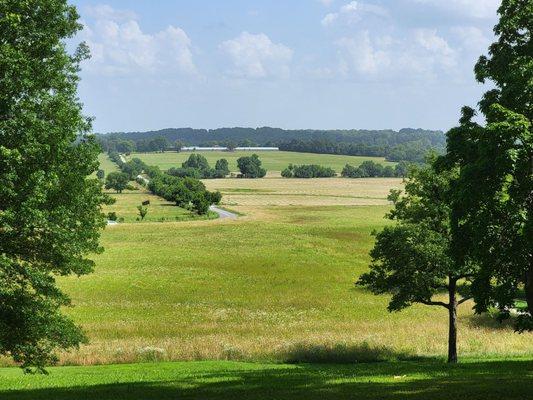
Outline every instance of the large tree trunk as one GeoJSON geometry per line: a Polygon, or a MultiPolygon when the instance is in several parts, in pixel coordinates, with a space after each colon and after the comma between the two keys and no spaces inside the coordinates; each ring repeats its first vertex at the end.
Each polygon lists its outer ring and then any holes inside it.
{"type": "Polygon", "coordinates": [[[531,262],[528,270],[526,274],[525,290],[526,298],[528,306],[528,310],[533,317],[533,262],[531,262]]]}
{"type": "Polygon", "coordinates": [[[458,359],[457,354],[457,308],[456,289],[457,281],[451,278],[449,280],[449,304],[448,308],[449,312],[449,325],[448,348],[448,363],[457,363],[458,359]]]}

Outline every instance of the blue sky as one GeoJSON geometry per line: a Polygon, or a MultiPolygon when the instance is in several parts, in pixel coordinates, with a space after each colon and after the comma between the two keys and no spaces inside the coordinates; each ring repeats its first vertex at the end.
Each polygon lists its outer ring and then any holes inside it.
{"type": "Polygon", "coordinates": [[[150,130],[171,127],[215,128],[235,126],[328,129],[381,129],[411,127],[446,130],[456,123],[461,105],[475,105],[485,87],[475,83],[472,66],[491,42],[499,0],[234,0],[109,0],[102,2],[90,0],[75,0],[85,28],[75,40],[89,43],[93,57],[83,65],[80,93],[87,114],[95,117],[94,128],[97,132],[150,130]]]}

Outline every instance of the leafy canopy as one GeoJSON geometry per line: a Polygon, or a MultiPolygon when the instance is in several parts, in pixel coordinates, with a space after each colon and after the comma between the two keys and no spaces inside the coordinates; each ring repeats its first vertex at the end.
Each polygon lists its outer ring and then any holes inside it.
{"type": "Polygon", "coordinates": [[[86,134],[90,128],[90,121],[83,117],[81,105],[76,96],[80,61],[87,57],[87,48],[82,44],[72,56],[66,52],[64,40],[73,37],[81,28],[75,8],[63,0],[1,0],[0,5],[0,354],[11,357],[24,368],[36,367],[41,370],[48,364],[57,361],[55,350],[73,348],[85,340],[82,330],[70,319],[61,313],[61,308],[70,305],[70,300],[56,285],[56,275],[83,275],[92,271],[93,263],[86,255],[102,251],[98,243],[101,229],[106,225],[100,206],[109,200],[102,193],[99,179],[89,177],[98,169],[98,145],[86,134]]]}

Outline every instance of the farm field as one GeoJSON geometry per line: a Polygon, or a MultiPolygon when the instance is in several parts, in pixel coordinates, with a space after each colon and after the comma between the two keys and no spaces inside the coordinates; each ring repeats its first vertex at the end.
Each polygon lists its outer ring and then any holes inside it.
{"type": "Polygon", "coordinates": [[[51,376],[23,376],[19,369],[0,369],[0,397],[4,400],[68,400],[73,399],[128,400],[221,399],[292,399],[313,400],[364,399],[430,399],[439,400],[458,399],[481,400],[520,399],[530,398],[533,376],[533,361],[524,359],[506,360],[506,361],[472,360],[452,367],[433,361],[344,365],[299,365],[221,362],[189,362],[81,367],[51,368],[51,376]]]}
{"type": "MultiPolygon", "coordinates": [[[[235,179],[205,180],[209,189],[223,191],[223,207],[245,214],[236,220],[172,222],[173,216],[163,213],[183,211],[143,192],[124,193],[113,207],[127,222],[105,229],[101,242],[107,251],[95,257],[96,269],[93,274],[79,278],[61,278],[61,286],[72,296],[74,307],[66,310],[88,333],[90,343],[73,352],[61,355],[61,363],[83,365],[151,361],[196,360],[295,361],[353,362],[368,359],[396,360],[418,356],[442,356],[446,349],[447,320],[445,311],[419,305],[400,313],[389,314],[386,310],[387,296],[377,297],[353,285],[359,275],[367,270],[373,239],[370,233],[388,223],[383,217],[390,207],[386,199],[389,189],[402,186],[400,179],[296,179],[269,178],[255,180],[235,179]],[[148,198],[154,202],[146,223],[135,223],[137,203],[148,198]],[[166,223],[156,223],[163,216],[166,223]]],[[[533,356],[532,334],[516,335],[510,325],[499,325],[486,317],[473,316],[467,304],[460,308],[459,355],[473,357],[533,356]]]]}
{"type": "MultiPolygon", "coordinates": [[[[376,157],[364,157],[337,155],[320,154],[289,152],[276,151],[266,152],[257,152],[265,168],[272,174],[277,172],[277,175],[290,164],[318,164],[335,169],[339,174],[347,163],[354,166],[358,166],[363,162],[369,160],[387,165],[394,165],[396,163],[386,162],[384,158],[376,157]]],[[[139,158],[148,164],[158,166],[163,170],[167,170],[173,167],[181,167],[181,165],[193,152],[166,152],[164,153],[134,153],[128,158],[139,158]]],[[[228,160],[230,170],[234,172],[238,172],[237,163],[237,159],[244,156],[250,156],[254,152],[246,151],[240,151],[232,152],[222,151],[218,152],[208,151],[198,152],[206,157],[210,165],[214,167],[215,163],[218,159],[224,158],[228,160]]]]}

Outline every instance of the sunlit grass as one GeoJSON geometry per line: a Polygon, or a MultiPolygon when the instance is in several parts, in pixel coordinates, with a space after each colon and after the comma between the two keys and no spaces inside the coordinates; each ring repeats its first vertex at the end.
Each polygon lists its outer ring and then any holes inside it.
{"type": "MultiPolygon", "coordinates": [[[[77,352],[63,355],[62,362],[84,364],[143,361],[148,347],[158,349],[154,356],[159,360],[235,359],[243,360],[283,360],[289,349],[321,346],[356,345],[385,346],[393,351],[415,355],[444,355],[446,350],[447,318],[445,310],[418,305],[401,313],[390,314],[386,311],[387,297],[373,295],[353,285],[357,277],[368,268],[368,252],[372,245],[371,231],[383,225],[387,206],[345,207],[283,207],[279,206],[233,221],[213,221],[155,224],[123,224],[106,230],[102,239],[107,252],[95,258],[98,265],[94,274],[77,279],[64,279],[61,284],[73,298],[75,307],[67,312],[87,330],[91,343],[77,352]]],[[[532,353],[531,334],[517,335],[510,327],[496,328],[473,316],[466,305],[461,308],[459,347],[460,355],[512,355],[532,353]]]]}
{"type": "Polygon", "coordinates": [[[73,399],[126,400],[155,399],[160,400],[182,399],[215,400],[239,399],[262,400],[280,399],[323,400],[354,399],[472,400],[529,399],[533,388],[533,361],[523,359],[493,361],[473,360],[451,367],[441,362],[432,361],[337,365],[299,365],[229,362],[225,361],[147,364],[52,368],[50,376],[23,376],[19,369],[0,369],[0,397],[4,400],[69,400],[73,399]]]}

